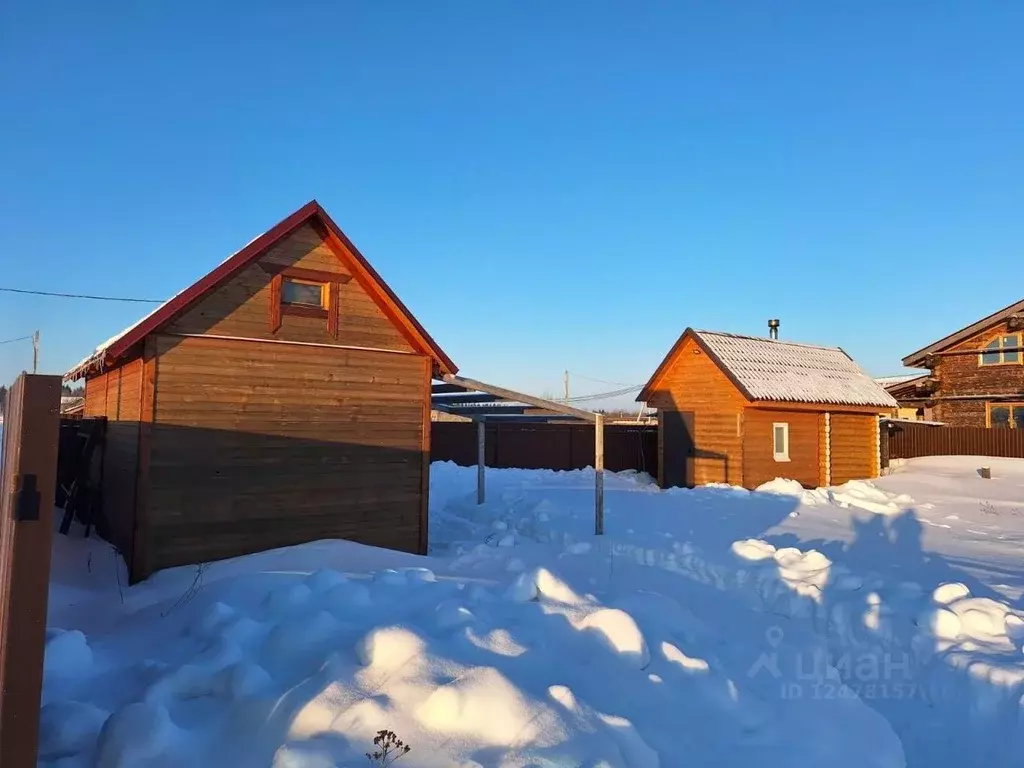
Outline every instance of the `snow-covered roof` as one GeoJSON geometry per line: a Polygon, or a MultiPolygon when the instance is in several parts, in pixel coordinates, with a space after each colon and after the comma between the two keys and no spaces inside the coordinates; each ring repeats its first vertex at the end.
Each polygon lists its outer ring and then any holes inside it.
{"type": "Polygon", "coordinates": [[[752,400],[759,400],[864,406],[897,407],[897,401],[859,367],[842,349],[696,329],[693,334],[713,355],[725,371],[752,400]]]}
{"type": "Polygon", "coordinates": [[[922,373],[918,373],[880,377],[875,377],[874,381],[884,388],[906,383],[921,378],[927,378],[929,374],[926,372],[922,373]]]}

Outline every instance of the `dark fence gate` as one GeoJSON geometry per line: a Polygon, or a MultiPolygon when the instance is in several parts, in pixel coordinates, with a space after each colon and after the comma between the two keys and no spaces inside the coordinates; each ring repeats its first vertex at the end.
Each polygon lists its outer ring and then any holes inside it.
{"type": "MultiPolygon", "coordinates": [[[[486,466],[496,468],[511,468],[564,470],[581,469],[594,464],[594,426],[589,424],[539,423],[504,424],[491,422],[486,424],[486,466]]],[[[657,427],[649,425],[627,425],[613,424],[604,426],[605,468],[610,471],[637,470],[657,476],[657,427]]],[[[474,466],[477,460],[477,430],[475,422],[432,422],[431,443],[431,461],[451,461],[463,466],[474,466]]]]}
{"type": "Polygon", "coordinates": [[[45,641],[54,494],[59,431],[60,377],[22,374],[8,393],[4,411],[2,469],[0,480],[0,765],[4,768],[35,768],[37,761],[38,726],[45,641]]]}
{"type": "Polygon", "coordinates": [[[906,422],[882,422],[888,424],[888,450],[890,459],[909,458],[938,455],[973,455],[999,457],[1024,458],[1024,430],[1012,429],[992,429],[977,427],[951,427],[913,424],[906,422]]]}

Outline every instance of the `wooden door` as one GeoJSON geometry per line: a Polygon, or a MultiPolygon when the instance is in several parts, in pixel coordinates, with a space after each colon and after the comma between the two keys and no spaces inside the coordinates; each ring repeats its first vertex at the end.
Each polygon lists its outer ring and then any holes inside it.
{"type": "Polygon", "coordinates": [[[694,487],[694,462],[695,454],[694,431],[694,413],[669,410],[661,412],[663,435],[663,467],[662,471],[663,487],[694,487]]]}

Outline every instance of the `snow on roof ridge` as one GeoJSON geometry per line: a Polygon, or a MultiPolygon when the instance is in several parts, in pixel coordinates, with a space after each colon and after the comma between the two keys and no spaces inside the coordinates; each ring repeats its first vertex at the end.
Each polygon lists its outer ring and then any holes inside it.
{"type": "Polygon", "coordinates": [[[722,331],[694,329],[694,333],[701,335],[715,335],[761,342],[769,342],[773,344],[783,344],[793,346],[840,352],[846,354],[842,348],[837,346],[828,346],[803,342],[799,342],[780,338],[776,339],[768,337],[722,331]]]}
{"type": "Polygon", "coordinates": [[[841,348],[824,346],[712,331],[693,331],[694,335],[714,354],[719,364],[751,399],[779,402],[797,402],[895,408],[897,403],[885,389],[877,383],[841,348]]]}

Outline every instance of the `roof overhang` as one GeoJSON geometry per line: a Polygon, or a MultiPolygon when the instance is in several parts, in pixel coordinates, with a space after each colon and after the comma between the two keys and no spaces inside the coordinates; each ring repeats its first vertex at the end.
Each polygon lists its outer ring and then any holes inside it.
{"type": "Polygon", "coordinates": [[[951,334],[903,358],[902,362],[905,367],[922,367],[928,355],[940,352],[985,330],[990,327],[1019,313],[1024,313],[1024,298],[951,334]]]}

